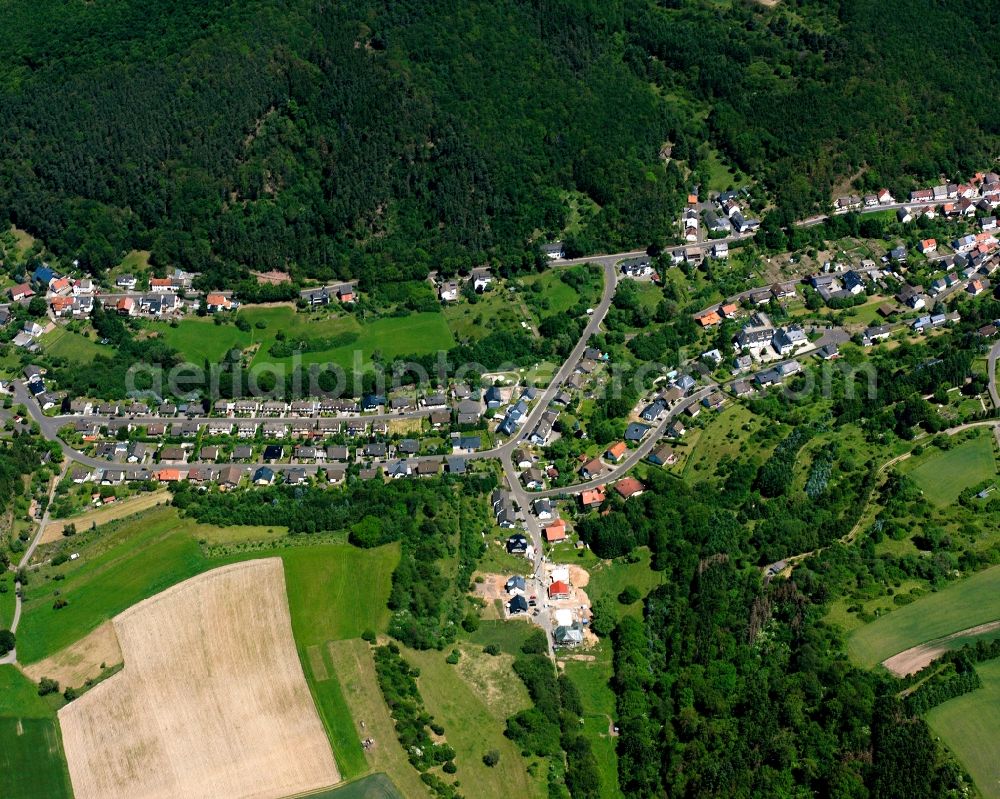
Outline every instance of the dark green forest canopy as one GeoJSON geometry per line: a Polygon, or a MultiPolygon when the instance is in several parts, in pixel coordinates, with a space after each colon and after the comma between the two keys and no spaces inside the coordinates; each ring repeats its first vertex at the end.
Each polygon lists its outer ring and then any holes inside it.
{"type": "Polygon", "coordinates": [[[594,201],[569,237],[571,247],[582,252],[661,242],[670,236],[693,169],[699,176],[708,140],[774,194],[784,215],[798,216],[827,200],[834,181],[861,172],[860,184],[903,188],[919,177],[958,176],[988,165],[1000,128],[989,94],[999,69],[987,50],[1000,26],[1000,9],[991,0],[784,0],[774,9],[738,0],[731,5],[703,0],[480,0],[328,2],[324,0],[179,0],[153,4],[130,0],[7,0],[0,38],[0,209],[59,254],[99,273],[131,248],[152,250],[154,264],[200,269],[212,285],[230,285],[248,269],[290,268],[296,275],[386,282],[463,269],[486,260],[513,268],[533,259],[528,242],[540,232],[556,235],[568,224],[567,191],[594,201]],[[659,158],[669,140],[674,161],[659,158]]]}

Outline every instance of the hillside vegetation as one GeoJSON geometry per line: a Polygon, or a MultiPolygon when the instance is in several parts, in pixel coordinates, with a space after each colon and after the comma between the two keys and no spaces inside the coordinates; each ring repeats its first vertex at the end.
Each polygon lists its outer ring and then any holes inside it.
{"type": "Polygon", "coordinates": [[[294,274],[388,282],[471,266],[488,258],[512,268],[532,262],[530,240],[569,229],[571,250],[586,251],[666,240],[691,181],[707,182],[720,151],[775,195],[784,215],[798,215],[826,200],[833,182],[860,172],[863,185],[902,184],[943,171],[953,176],[984,166],[1000,131],[988,97],[998,69],[986,50],[1000,23],[1000,9],[988,0],[785,1],[777,5],[699,0],[529,0],[329,3],[316,0],[181,0],[168,4],[10,0],[0,38],[0,102],[5,111],[0,140],[0,203],[19,226],[96,273],[118,263],[128,250],[149,250],[154,268],[175,265],[206,272],[206,282],[221,286],[252,269],[290,268],[294,274]]]}

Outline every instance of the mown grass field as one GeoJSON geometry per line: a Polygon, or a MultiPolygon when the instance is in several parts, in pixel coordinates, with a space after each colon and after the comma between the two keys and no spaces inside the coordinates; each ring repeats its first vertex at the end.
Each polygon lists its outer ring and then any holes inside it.
{"type": "Polygon", "coordinates": [[[946,451],[935,450],[925,457],[913,458],[900,464],[899,469],[915,481],[930,502],[939,506],[948,505],[955,501],[963,490],[998,474],[993,447],[993,437],[989,431],[984,431],[946,451]]]}
{"type": "Polygon", "coordinates": [[[233,324],[216,325],[213,319],[192,317],[183,320],[175,327],[167,323],[153,323],[148,326],[192,363],[217,362],[232,348],[246,349],[252,345],[258,345],[250,365],[279,364],[292,364],[293,357],[274,357],[267,352],[275,342],[278,331],[282,331],[288,340],[330,338],[350,333],[357,337],[352,343],[318,351],[302,353],[299,357],[302,364],[334,363],[345,369],[352,369],[357,351],[363,366],[369,365],[376,350],[386,359],[412,354],[425,354],[454,346],[455,341],[442,312],[418,313],[402,317],[384,317],[363,324],[351,315],[336,316],[325,313],[298,313],[288,306],[244,307],[237,313],[253,325],[250,331],[241,331],[233,324]],[[263,323],[265,327],[257,328],[257,323],[263,323]]]}
{"type": "Polygon", "coordinates": [[[996,743],[1000,738],[1000,661],[994,660],[975,666],[982,682],[982,688],[946,702],[932,709],[927,715],[927,721],[933,730],[954,753],[972,777],[984,799],[1000,799],[1000,773],[997,768],[996,755],[996,743]]]}
{"type": "Polygon", "coordinates": [[[15,666],[0,666],[0,795],[6,799],[69,799],[72,795],[55,712],[59,702],[58,697],[38,698],[36,686],[20,674],[15,666]]]}
{"type": "Polygon", "coordinates": [[[64,328],[58,327],[40,338],[44,349],[50,356],[62,358],[75,363],[90,363],[100,354],[110,354],[110,350],[100,345],[93,340],[76,332],[72,332],[64,328]]]}
{"type": "Polygon", "coordinates": [[[848,639],[848,651],[853,660],[863,666],[871,668],[889,657],[919,644],[985,623],[1000,619],[1000,566],[994,566],[898,609],[879,619],[856,630],[848,639]]]}
{"type": "Polygon", "coordinates": [[[405,799],[386,774],[377,773],[327,791],[309,794],[305,799],[405,799]]]}

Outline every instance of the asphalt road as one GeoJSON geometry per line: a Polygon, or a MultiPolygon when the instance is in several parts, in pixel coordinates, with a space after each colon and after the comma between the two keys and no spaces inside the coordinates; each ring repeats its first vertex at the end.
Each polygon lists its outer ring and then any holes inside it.
{"type": "Polygon", "coordinates": [[[988,356],[988,377],[989,391],[995,408],[1000,408],[1000,391],[998,391],[996,376],[996,366],[998,357],[1000,357],[1000,340],[992,346],[988,356]]]}

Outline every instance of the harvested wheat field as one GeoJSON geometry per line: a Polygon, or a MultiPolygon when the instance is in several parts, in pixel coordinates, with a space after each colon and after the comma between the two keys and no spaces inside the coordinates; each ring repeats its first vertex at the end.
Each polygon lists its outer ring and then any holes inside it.
{"type": "Polygon", "coordinates": [[[58,712],[72,784],[77,799],[276,799],[329,786],[340,780],[331,750],[304,677],[292,636],[282,561],[271,557],[219,568],[181,583],[123,612],[112,620],[124,660],[124,669],[58,712]]]}
{"type": "Polygon", "coordinates": [[[88,679],[95,679],[102,675],[102,665],[109,668],[122,663],[122,655],[113,623],[109,621],[99,626],[86,636],[78,641],[44,660],[23,667],[24,673],[36,682],[45,677],[57,680],[62,686],[83,687],[88,679]]]}

